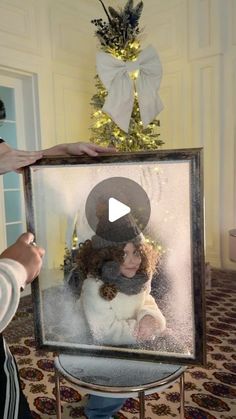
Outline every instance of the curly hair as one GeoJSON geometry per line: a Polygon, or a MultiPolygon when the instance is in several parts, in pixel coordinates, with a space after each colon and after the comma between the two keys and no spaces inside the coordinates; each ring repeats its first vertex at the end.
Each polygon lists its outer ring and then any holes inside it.
{"type": "MultiPolygon", "coordinates": [[[[78,251],[76,258],[77,267],[82,271],[85,276],[91,274],[101,279],[102,268],[105,262],[111,261],[115,261],[122,265],[124,258],[124,248],[126,244],[118,244],[114,246],[105,247],[100,249],[94,249],[91,240],[87,240],[83,243],[80,243],[78,251]]],[[[137,272],[140,273],[146,273],[150,278],[158,268],[159,263],[160,259],[160,255],[158,251],[150,244],[146,242],[138,242],[132,241],[137,251],[140,253],[141,259],[141,263],[137,272]]]]}

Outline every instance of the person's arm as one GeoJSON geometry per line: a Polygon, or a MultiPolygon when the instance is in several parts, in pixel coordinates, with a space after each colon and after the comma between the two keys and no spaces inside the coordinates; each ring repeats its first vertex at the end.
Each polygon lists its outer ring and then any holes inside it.
{"type": "Polygon", "coordinates": [[[137,318],[138,322],[138,326],[136,330],[136,336],[138,340],[144,340],[149,339],[153,337],[156,337],[162,334],[166,328],[166,320],[162,313],[158,307],[154,298],[148,293],[147,293],[144,304],[138,314],[137,318]]]}
{"type": "Polygon", "coordinates": [[[9,259],[1,259],[0,262],[0,333],[4,330],[14,316],[19,304],[20,296],[20,289],[25,287],[26,282],[26,278],[27,276],[25,268],[19,263],[13,260],[9,259]]]}
{"type": "Polygon", "coordinates": [[[15,171],[20,168],[27,166],[35,162],[43,156],[43,153],[39,151],[30,152],[18,150],[13,149],[4,142],[0,142],[0,174],[3,174],[11,171],[15,171]]]}
{"type": "Polygon", "coordinates": [[[93,157],[97,156],[102,153],[113,153],[116,151],[115,148],[111,147],[104,147],[91,143],[80,142],[77,142],[73,143],[66,143],[57,145],[52,147],[48,149],[43,150],[43,155],[46,156],[60,155],[69,156],[73,156],[86,154],[93,157]]]}
{"type": "Polygon", "coordinates": [[[95,157],[103,153],[113,153],[117,150],[111,147],[103,147],[90,143],[85,143],[81,142],[64,144],[57,145],[45,150],[39,151],[25,151],[13,149],[4,142],[0,142],[0,175],[12,171],[16,171],[24,167],[34,163],[38,160],[45,156],[61,155],[68,156],[76,156],[86,154],[90,156],[95,157]]]}
{"type": "Polygon", "coordinates": [[[139,311],[137,318],[139,322],[140,322],[143,317],[147,315],[151,316],[158,320],[160,323],[160,327],[163,331],[166,325],[166,321],[154,298],[148,293],[147,292],[144,303],[139,311]]]}
{"type": "Polygon", "coordinates": [[[39,273],[42,263],[42,257],[44,254],[44,250],[37,246],[33,246],[31,243],[34,237],[32,233],[23,233],[15,243],[4,251],[0,256],[0,333],[9,324],[17,309],[20,297],[20,290],[25,287],[26,284],[31,282],[39,273]]]}

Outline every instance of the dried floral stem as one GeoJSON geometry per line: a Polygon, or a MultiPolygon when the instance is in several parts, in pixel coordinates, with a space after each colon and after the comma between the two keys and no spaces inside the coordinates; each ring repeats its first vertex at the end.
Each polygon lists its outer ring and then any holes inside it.
{"type": "Polygon", "coordinates": [[[102,0],[99,0],[100,4],[101,3],[104,10],[107,16],[109,23],[111,23],[111,19],[107,10],[102,0]]]}

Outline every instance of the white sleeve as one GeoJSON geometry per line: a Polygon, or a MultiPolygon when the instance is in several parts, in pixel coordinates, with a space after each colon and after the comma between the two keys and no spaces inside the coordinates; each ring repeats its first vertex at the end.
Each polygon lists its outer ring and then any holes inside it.
{"type": "Polygon", "coordinates": [[[81,295],[84,313],[89,326],[90,331],[95,339],[102,344],[111,344],[115,345],[128,344],[134,344],[137,342],[135,337],[133,336],[135,328],[137,325],[137,319],[118,319],[112,307],[112,302],[104,300],[99,296],[97,284],[93,283],[90,281],[85,281],[81,295]]]}
{"type": "Polygon", "coordinates": [[[26,283],[27,275],[26,271],[23,265],[11,259],[0,259],[0,333],[4,330],[9,323],[13,317],[18,307],[20,298],[20,289],[25,287],[26,283]]]}
{"type": "Polygon", "coordinates": [[[139,322],[145,315],[149,315],[153,317],[158,320],[159,324],[159,332],[163,332],[166,328],[166,320],[161,311],[158,307],[154,298],[149,294],[146,295],[145,301],[141,309],[138,314],[137,319],[139,322]]]}

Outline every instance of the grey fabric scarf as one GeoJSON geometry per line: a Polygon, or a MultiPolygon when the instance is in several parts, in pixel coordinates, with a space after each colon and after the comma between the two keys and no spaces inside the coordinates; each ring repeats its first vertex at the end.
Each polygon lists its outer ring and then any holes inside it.
{"type": "Polygon", "coordinates": [[[146,289],[145,285],[149,279],[149,275],[141,273],[136,274],[133,278],[128,278],[124,276],[119,273],[119,264],[113,261],[109,261],[104,264],[102,270],[102,275],[101,279],[105,284],[114,286],[118,291],[123,293],[127,295],[135,295],[146,289]]]}

